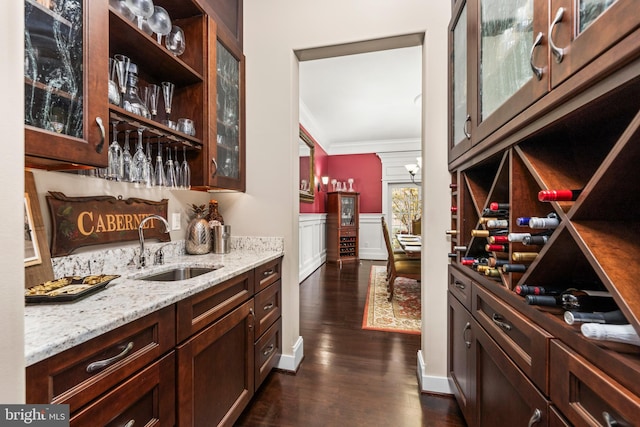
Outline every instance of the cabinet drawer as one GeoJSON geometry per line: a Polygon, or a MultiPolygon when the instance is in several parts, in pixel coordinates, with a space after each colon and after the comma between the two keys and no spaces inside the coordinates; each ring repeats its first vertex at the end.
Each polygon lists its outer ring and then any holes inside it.
{"type": "Polygon", "coordinates": [[[549,340],[553,337],[516,311],[479,285],[474,283],[473,288],[473,315],[489,334],[517,365],[537,386],[547,397],[549,392],[548,375],[548,369],[549,340]]]}
{"type": "Polygon", "coordinates": [[[282,268],[282,257],[264,264],[260,266],[255,269],[255,292],[259,292],[281,278],[282,268]]]}
{"type": "Polygon", "coordinates": [[[254,375],[255,381],[255,388],[257,391],[258,388],[279,360],[279,356],[281,353],[281,317],[255,342],[255,371],[254,375]]]}
{"type": "Polygon", "coordinates": [[[341,229],[339,235],[340,233],[340,237],[354,237],[357,235],[357,231],[354,229],[341,229]]]}
{"type": "Polygon", "coordinates": [[[70,427],[99,426],[153,426],[170,427],[175,426],[175,353],[173,351],[162,359],[156,362],[72,416],[70,420],[70,427]]]}
{"type": "Polygon", "coordinates": [[[255,308],[256,324],[255,335],[256,339],[262,335],[281,315],[281,282],[279,279],[277,282],[255,295],[255,308]]]}
{"type": "Polygon", "coordinates": [[[462,304],[467,310],[471,310],[471,304],[472,282],[471,278],[470,278],[460,271],[451,265],[449,265],[449,278],[448,289],[462,304]]]}
{"type": "Polygon", "coordinates": [[[640,411],[640,398],[629,391],[593,365],[559,342],[552,340],[550,357],[551,397],[553,401],[573,425],[578,426],[608,425],[629,426],[636,425],[640,411]],[[609,424],[604,421],[607,413],[610,418],[609,424]]]}
{"type": "Polygon", "coordinates": [[[27,368],[26,373],[26,399],[28,403],[46,403],[69,404],[71,413],[157,359],[175,346],[175,311],[172,305],[42,361],[27,368]]]}
{"type": "Polygon", "coordinates": [[[177,341],[181,342],[221,317],[248,299],[253,295],[254,277],[254,271],[251,270],[212,287],[177,303],[177,341]]]}

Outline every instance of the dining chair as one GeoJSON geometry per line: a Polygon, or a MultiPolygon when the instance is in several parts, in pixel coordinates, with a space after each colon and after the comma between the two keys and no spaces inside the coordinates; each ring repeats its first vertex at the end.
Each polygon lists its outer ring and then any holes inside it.
{"type": "Polygon", "coordinates": [[[402,277],[417,280],[421,280],[421,260],[418,258],[411,258],[402,253],[395,253],[391,244],[391,239],[385,219],[381,217],[383,235],[388,254],[387,265],[387,280],[388,282],[387,289],[389,293],[388,300],[390,302],[393,298],[395,280],[399,277],[402,277]]]}

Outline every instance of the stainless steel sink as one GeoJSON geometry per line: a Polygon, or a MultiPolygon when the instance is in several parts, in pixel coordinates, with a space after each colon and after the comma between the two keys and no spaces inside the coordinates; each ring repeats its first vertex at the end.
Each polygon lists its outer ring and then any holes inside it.
{"type": "Polygon", "coordinates": [[[221,267],[217,266],[215,267],[180,267],[159,273],[141,277],[138,280],[151,281],[163,281],[167,282],[187,280],[213,271],[221,267]]]}

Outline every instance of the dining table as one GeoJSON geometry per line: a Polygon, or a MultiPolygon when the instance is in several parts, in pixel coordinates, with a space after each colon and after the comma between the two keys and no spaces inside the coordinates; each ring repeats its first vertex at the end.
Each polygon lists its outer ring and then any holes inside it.
{"type": "Polygon", "coordinates": [[[422,244],[420,235],[407,234],[403,233],[395,234],[395,236],[401,248],[406,254],[408,257],[419,258],[421,257],[421,248],[422,244]]]}

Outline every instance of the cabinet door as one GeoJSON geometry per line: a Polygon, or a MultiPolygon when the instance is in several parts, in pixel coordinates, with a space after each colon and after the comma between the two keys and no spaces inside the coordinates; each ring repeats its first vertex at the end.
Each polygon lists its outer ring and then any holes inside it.
{"type": "Polygon", "coordinates": [[[516,0],[512,1],[492,0],[480,0],[479,5],[478,50],[478,59],[472,75],[477,77],[476,93],[477,101],[477,129],[473,130],[473,144],[480,141],[545,94],[548,89],[547,41],[546,37],[548,5],[547,1],[516,0]]]}
{"type": "Polygon", "coordinates": [[[254,331],[253,300],[250,300],[199,333],[179,347],[177,351],[178,365],[178,374],[177,383],[178,425],[182,427],[191,426],[231,426],[251,399],[254,391],[254,331]]]}
{"type": "Polygon", "coordinates": [[[469,45],[473,45],[468,39],[473,32],[467,29],[475,15],[473,8],[467,5],[467,0],[456,2],[453,12],[453,17],[449,27],[449,51],[451,52],[449,66],[449,113],[450,117],[449,142],[449,162],[471,147],[471,133],[472,117],[470,113],[469,96],[470,91],[469,87],[468,70],[473,69],[471,60],[475,53],[469,51],[469,45]],[[473,16],[468,16],[470,11],[473,16]]]}
{"type": "MultiPolygon", "coordinates": [[[[549,38],[553,45],[551,46],[552,88],[556,86],[602,54],[639,27],[638,3],[634,1],[616,0],[552,0],[552,4],[550,29],[549,38]]],[[[637,43],[632,42],[627,46],[621,45],[611,61],[607,61],[609,66],[616,66],[616,61],[622,61],[630,54],[637,53],[637,43]]]]}
{"type": "Polygon", "coordinates": [[[255,390],[257,390],[268,375],[278,362],[282,344],[281,329],[282,319],[280,318],[255,342],[255,373],[254,371],[255,390]]]}
{"type": "Polygon", "coordinates": [[[107,86],[108,78],[108,5],[106,1],[79,2],[72,0],[49,1],[45,0],[25,0],[25,59],[24,64],[25,86],[25,145],[26,165],[38,165],[57,169],[60,164],[71,163],[102,167],[107,165],[107,150],[104,150],[105,128],[108,124],[107,86]]]}
{"type": "Polygon", "coordinates": [[[245,59],[241,49],[233,39],[225,36],[226,32],[216,32],[216,22],[209,18],[209,121],[208,155],[204,160],[203,170],[207,171],[203,179],[206,186],[245,191],[245,96],[244,92],[245,82],[245,59]]]}
{"type": "Polygon", "coordinates": [[[450,381],[453,385],[454,394],[466,420],[469,422],[472,418],[473,412],[473,400],[471,394],[474,390],[475,382],[470,370],[471,358],[473,353],[472,344],[471,315],[451,293],[448,293],[448,301],[449,305],[448,318],[448,369],[450,381]]]}
{"type": "Polygon", "coordinates": [[[162,359],[154,363],[136,375],[87,406],[71,417],[70,427],[99,426],[114,427],[139,425],[148,426],[171,427],[175,425],[175,355],[173,351],[162,359]]]}
{"type": "Polygon", "coordinates": [[[547,426],[549,421],[548,411],[549,403],[535,387],[480,326],[472,320],[472,329],[474,336],[474,354],[472,358],[472,372],[475,372],[476,400],[475,417],[476,425],[489,427],[500,426],[547,426]]]}

